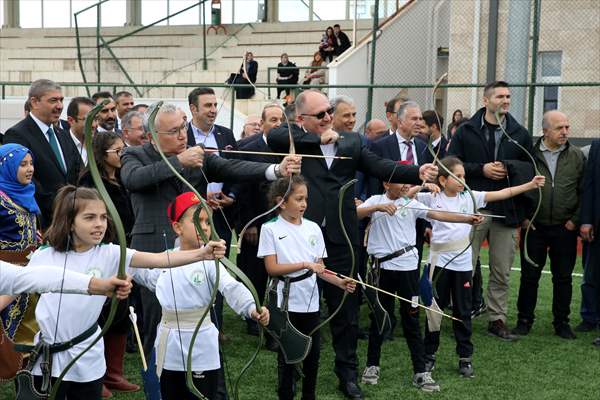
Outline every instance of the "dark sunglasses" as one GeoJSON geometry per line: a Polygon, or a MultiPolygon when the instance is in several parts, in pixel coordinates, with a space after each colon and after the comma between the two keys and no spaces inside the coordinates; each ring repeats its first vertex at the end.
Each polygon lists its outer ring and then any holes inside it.
{"type": "Polygon", "coordinates": [[[332,107],[326,110],[315,114],[301,114],[302,116],[306,116],[313,117],[320,120],[324,118],[326,114],[330,115],[331,116],[334,112],[334,108],[332,107]]]}

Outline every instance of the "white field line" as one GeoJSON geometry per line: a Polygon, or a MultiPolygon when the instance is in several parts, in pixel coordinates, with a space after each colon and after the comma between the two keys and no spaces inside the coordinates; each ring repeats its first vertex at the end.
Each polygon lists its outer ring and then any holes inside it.
{"type": "MultiPolygon", "coordinates": [[[[579,277],[583,277],[583,274],[579,273],[572,273],[572,276],[579,277]]],[[[542,274],[551,274],[551,271],[546,270],[542,270],[542,274]]],[[[521,269],[516,267],[511,268],[512,271],[521,271],[521,269]]],[[[481,265],[481,267],[489,269],[489,265],[481,265]]]]}

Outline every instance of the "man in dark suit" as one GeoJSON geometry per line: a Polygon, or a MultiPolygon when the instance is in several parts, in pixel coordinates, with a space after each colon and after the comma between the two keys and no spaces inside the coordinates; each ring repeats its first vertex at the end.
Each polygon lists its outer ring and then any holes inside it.
{"type": "MultiPolygon", "coordinates": [[[[150,137],[150,142],[137,146],[127,147],[122,157],[121,179],[125,188],[130,192],[132,206],[135,216],[135,222],[132,230],[131,247],[137,250],[158,252],[173,247],[175,236],[166,212],[167,206],[177,195],[190,190],[177,179],[157,151],[153,141],[150,137]]],[[[156,129],[159,134],[160,147],[169,158],[171,164],[201,193],[206,193],[207,184],[202,169],[210,180],[223,180],[238,182],[273,180],[285,174],[300,172],[298,157],[287,157],[281,164],[273,165],[237,160],[227,160],[212,153],[205,154],[203,147],[197,146],[187,148],[187,125],[184,120],[183,111],[170,104],[163,104],[156,118],[156,129]]],[[[157,326],[161,318],[161,309],[154,293],[142,287],[141,291],[143,311],[144,350],[149,360],[152,354],[157,326]]],[[[145,389],[151,387],[156,372],[149,370],[143,377],[145,381],[145,389]]]]}
{"type": "Polygon", "coordinates": [[[130,92],[126,91],[121,91],[114,94],[114,98],[116,105],[116,116],[115,131],[122,131],[123,129],[122,120],[127,113],[131,111],[134,105],[134,100],[133,96],[130,92]]]}
{"type": "MultiPolygon", "coordinates": [[[[596,289],[600,287],[600,238],[598,234],[600,230],[600,210],[598,206],[600,203],[600,139],[595,139],[591,145],[585,170],[581,206],[580,233],[583,240],[589,242],[588,254],[585,262],[585,269],[589,269],[596,289]]],[[[597,296],[597,302],[596,309],[600,311],[600,290],[596,290],[597,296]]],[[[600,346],[600,336],[593,341],[594,346],[600,346]]]]}
{"type": "MultiPolygon", "coordinates": [[[[265,216],[252,223],[245,232],[241,243],[242,251],[238,254],[237,263],[246,273],[254,285],[260,297],[264,298],[268,278],[263,259],[257,257],[258,241],[262,224],[272,216],[265,216]]],[[[267,195],[270,186],[268,182],[262,182],[258,184],[245,184],[238,190],[240,207],[237,228],[238,235],[248,222],[257,216],[267,211],[270,207],[267,195]]],[[[268,104],[262,111],[261,119],[262,133],[248,137],[240,142],[240,150],[263,152],[272,152],[267,143],[267,138],[271,130],[280,126],[284,118],[282,108],[277,104],[268,104]]],[[[279,163],[281,156],[245,154],[240,156],[245,160],[266,163],[279,163]]],[[[247,319],[248,333],[258,335],[258,327],[255,321],[247,319]]]]}
{"type": "Polygon", "coordinates": [[[29,115],[8,130],[4,136],[4,143],[18,143],[33,151],[35,172],[33,179],[36,187],[35,196],[41,211],[41,225],[44,230],[50,225],[52,218],[52,205],[58,189],[65,184],[76,184],[81,165],[81,160],[76,148],[68,133],[61,130],[55,130],[54,126],[59,120],[63,107],[63,97],[61,87],[54,82],[46,79],[41,79],[33,82],[30,87],[28,96],[31,107],[29,115]]]}
{"type": "MultiPolygon", "coordinates": [[[[188,96],[189,107],[193,118],[188,125],[187,136],[189,146],[203,145],[205,149],[222,150],[237,150],[237,144],[232,131],[224,126],[215,124],[217,113],[217,102],[214,89],[202,87],[191,91],[188,96]]],[[[231,184],[227,182],[209,182],[207,188],[207,200],[211,206],[215,210],[214,221],[218,234],[227,242],[228,250],[231,240],[231,226],[229,222],[235,218],[235,208],[236,195],[231,184]]],[[[215,153],[224,158],[234,158],[229,153],[215,153]]]]}
{"type": "MultiPolygon", "coordinates": [[[[328,256],[326,263],[329,269],[348,275],[351,271],[351,258],[338,215],[337,207],[340,187],[355,177],[357,169],[380,179],[389,179],[393,182],[420,183],[423,178],[430,180],[437,176],[437,168],[431,165],[417,166],[398,166],[393,161],[380,158],[363,145],[359,134],[351,132],[335,132],[331,127],[333,111],[326,96],[319,91],[309,90],[300,94],[296,100],[296,124],[289,126],[285,124],[269,133],[268,144],[275,152],[287,152],[289,148],[289,131],[290,129],[298,153],[306,154],[346,156],[351,159],[311,158],[303,159],[302,172],[308,184],[308,204],[305,214],[306,219],[314,221],[322,227],[328,256]]],[[[357,383],[358,358],[356,353],[358,328],[358,302],[356,296],[347,296],[340,310],[331,321],[332,343],[336,354],[335,361],[335,372],[340,381],[340,389],[349,399],[362,399],[362,393],[357,383]]],[[[356,208],[354,201],[354,191],[348,189],[342,203],[343,222],[352,243],[352,251],[356,252],[358,244],[358,226],[356,208]]],[[[333,312],[341,302],[344,291],[332,285],[325,284],[322,289],[329,311],[333,312]]]]}
{"type": "MultiPolygon", "coordinates": [[[[434,154],[438,154],[438,159],[442,159],[445,157],[448,144],[448,141],[442,133],[442,129],[444,121],[443,117],[433,110],[428,110],[423,113],[423,118],[425,125],[425,129],[420,136],[427,144],[431,137],[431,144],[434,154]]],[[[427,149],[424,156],[426,162],[432,162],[434,157],[427,149]]]]}

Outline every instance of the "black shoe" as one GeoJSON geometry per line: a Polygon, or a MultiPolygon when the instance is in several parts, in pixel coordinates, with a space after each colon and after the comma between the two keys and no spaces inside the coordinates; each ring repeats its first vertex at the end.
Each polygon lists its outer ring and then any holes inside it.
{"type": "Polygon", "coordinates": [[[518,320],[516,326],[511,331],[512,334],[520,336],[524,336],[528,335],[532,327],[532,325],[529,321],[525,320],[518,320]]]}
{"type": "Polygon", "coordinates": [[[590,332],[594,331],[598,328],[598,324],[594,324],[584,320],[573,329],[577,332],[590,332]]]}
{"type": "Polygon", "coordinates": [[[561,324],[555,327],[555,334],[560,337],[564,339],[570,339],[568,340],[576,339],[576,336],[569,324],[561,324]]]}
{"type": "Polygon", "coordinates": [[[592,343],[594,346],[599,347],[600,347],[600,337],[599,337],[595,339],[592,343]]]}
{"type": "Polygon", "coordinates": [[[353,381],[348,381],[344,382],[340,381],[339,386],[340,391],[343,393],[346,398],[356,400],[363,400],[363,395],[361,390],[357,383],[353,381]]]}
{"type": "Polygon", "coordinates": [[[461,377],[468,378],[473,378],[474,376],[474,372],[471,360],[471,358],[460,358],[459,361],[459,373],[461,377]]]}
{"type": "Polygon", "coordinates": [[[255,336],[259,336],[259,330],[258,325],[255,321],[251,320],[247,321],[246,322],[246,332],[248,335],[255,336]]]}
{"type": "Polygon", "coordinates": [[[506,326],[502,320],[496,320],[494,321],[490,321],[488,325],[488,334],[496,337],[505,341],[515,341],[519,339],[519,336],[512,334],[506,327],[506,326]]]}

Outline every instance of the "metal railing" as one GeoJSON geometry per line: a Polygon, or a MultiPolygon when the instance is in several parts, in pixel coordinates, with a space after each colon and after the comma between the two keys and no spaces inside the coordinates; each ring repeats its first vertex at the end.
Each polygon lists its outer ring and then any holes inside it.
{"type": "MultiPolygon", "coordinates": [[[[285,87],[276,83],[272,83],[271,77],[271,73],[274,69],[276,71],[280,69],[285,70],[313,70],[311,69],[320,70],[329,70],[328,66],[298,66],[294,67],[267,67],[267,84],[270,85],[275,85],[275,88],[280,87],[285,87]]],[[[268,97],[272,99],[271,91],[272,87],[270,86],[268,88],[268,97]]],[[[298,88],[306,87],[307,85],[298,84],[298,88]]],[[[310,85],[311,87],[314,85],[310,85]]]]}
{"type": "MultiPolygon", "coordinates": [[[[82,76],[83,82],[87,84],[88,82],[83,65],[80,36],[78,22],[78,16],[82,13],[95,8],[97,17],[96,22],[96,82],[101,82],[101,52],[102,48],[106,49],[114,62],[115,62],[133,89],[137,92],[138,96],[144,95],[139,89],[140,85],[135,83],[129,74],[111,48],[110,45],[125,38],[135,35],[149,28],[189,10],[202,5],[208,0],[201,0],[196,3],[158,20],[152,23],[111,39],[107,41],[101,34],[101,8],[102,4],[110,0],[102,0],[75,13],[74,14],[75,27],[78,62],[82,76]]],[[[203,69],[207,71],[206,36],[206,15],[205,6],[200,9],[202,13],[203,51],[203,69]]],[[[86,86],[87,95],[90,96],[90,86],[86,86]]],[[[100,91],[101,85],[97,85],[97,90],[100,91]]]]}
{"type": "MultiPolygon", "coordinates": [[[[264,89],[268,89],[280,87],[296,90],[306,87],[306,85],[298,84],[284,84],[278,85],[273,83],[239,84],[215,83],[189,83],[167,84],[146,84],[99,82],[88,82],[84,83],[76,82],[65,82],[59,84],[64,87],[84,87],[89,91],[89,87],[99,87],[112,88],[114,93],[120,88],[129,88],[133,87],[144,88],[190,88],[203,87],[222,88],[234,90],[236,88],[247,88],[254,87],[264,89]]],[[[370,84],[310,85],[311,88],[318,89],[430,89],[435,85],[430,83],[424,84],[411,84],[396,83],[392,84],[370,84]]],[[[553,87],[557,86],[562,87],[587,88],[591,87],[600,88],[600,82],[557,82],[553,83],[541,82],[535,82],[533,83],[511,83],[509,86],[514,88],[521,87],[529,88],[546,87],[553,87]]],[[[31,85],[31,82],[18,82],[0,81],[0,94],[3,101],[6,97],[6,87],[27,87],[31,85]]],[[[447,83],[439,85],[439,89],[480,88],[486,87],[484,83],[458,84],[447,83]]],[[[235,97],[232,93],[230,96],[230,116],[231,126],[233,126],[235,107],[235,97]]],[[[529,106],[530,115],[533,115],[533,110],[534,104],[530,101],[529,106]]],[[[272,99],[269,93],[268,98],[272,99]]],[[[533,132],[530,126],[529,131],[533,132]]],[[[306,69],[307,67],[298,67],[306,69]]]]}

